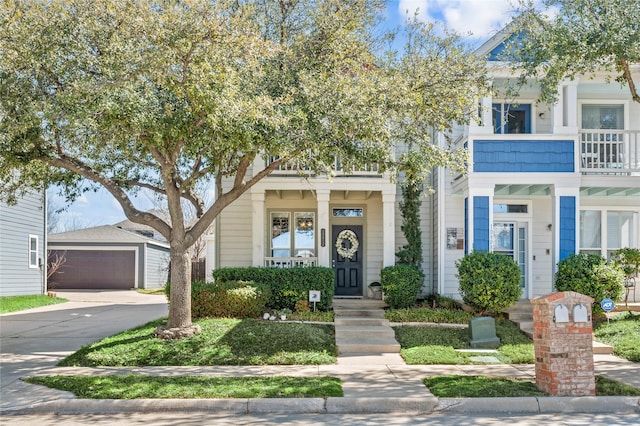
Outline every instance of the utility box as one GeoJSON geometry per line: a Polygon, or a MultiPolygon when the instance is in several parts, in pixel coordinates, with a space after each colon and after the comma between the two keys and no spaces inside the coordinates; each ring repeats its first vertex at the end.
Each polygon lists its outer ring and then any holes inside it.
{"type": "Polygon", "coordinates": [[[595,395],[595,382],[593,352],[593,332],[591,318],[591,308],[594,298],[575,292],[560,292],[537,298],[532,300],[534,325],[533,341],[535,354],[536,384],[541,390],[555,396],[584,396],[595,395]]]}
{"type": "Polygon", "coordinates": [[[494,318],[488,317],[477,317],[479,318],[474,318],[469,321],[469,330],[470,344],[472,348],[497,348],[500,344],[500,340],[496,335],[494,318]]]}

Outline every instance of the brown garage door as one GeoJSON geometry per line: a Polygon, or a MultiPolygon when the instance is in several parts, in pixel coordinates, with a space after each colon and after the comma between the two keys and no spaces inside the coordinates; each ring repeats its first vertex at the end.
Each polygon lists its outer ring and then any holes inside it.
{"type": "Polygon", "coordinates": [[[60,269],[49,278],[49,287],[53,289],[57,288],[62,289],[129,289],[135,287],[135,251],[84,250],[68,250],[64,251],[52,251],[49,256],[62,256],[66,259],[60,269]]]}

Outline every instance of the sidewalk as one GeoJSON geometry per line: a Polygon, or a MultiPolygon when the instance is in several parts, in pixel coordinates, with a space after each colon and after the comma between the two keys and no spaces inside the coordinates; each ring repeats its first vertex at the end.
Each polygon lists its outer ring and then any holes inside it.
{"type": "MultiPolygon", "coordinates": [[[[562,413],[640,413],[640,397],[536,397],[514,398],[435,398],[421,382],[427,376],[451,374],[480,375],[521,378],[535,378],[535,365],[406,365],[398,353],[383,353],[375,355],[342,354],[335,365],[301,366],[243,366],[92,368],[54,367],[58,361],[82,345],[167,313],[166,304],[160,299],[139,298],[130,294],[116,303],[106,301],[100,295],[87,294],[77,301],[15,315],[2,315],[2,373],[0,414],[56,413],[82,413],[93,414],[183,411],[212,411],[224,413],[426,413],[436,412],[457,413],[508,413],[515,414],[562,413]],[[152,375],[285,376],[333,376],[343,380],[344,397],[310,398],[172,400],[91,400],[77,399],[72,394],[26,383],[17,378],[39,375],[131,374],[152,375]]],[[[612,356],[594,355],[596,373],[640,388],[640,365],[612,356]]]]}

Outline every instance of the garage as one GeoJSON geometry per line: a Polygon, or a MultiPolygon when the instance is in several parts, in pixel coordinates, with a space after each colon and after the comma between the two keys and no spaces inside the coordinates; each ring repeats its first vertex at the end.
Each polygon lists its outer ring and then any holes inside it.
{"type": "Polygon", "coordinates": [[[168,280],[169,266],[169,247],[167,243],[137,232],[132,232],[110,225],[96,227],[54,234],[48,236],[48,268],[51,273],[47,280],[49,289],[106,289],[159,288],[164,286],[168,280]]]}
{"type": "Polygon", "coordinates": [[[136,287],[136,271],[135,264],[136,252],[132,250],[55,250],[49,254],[64,259],[64,263],[49,279],[49,288],[66,289],[130,289],[136,287]]]}

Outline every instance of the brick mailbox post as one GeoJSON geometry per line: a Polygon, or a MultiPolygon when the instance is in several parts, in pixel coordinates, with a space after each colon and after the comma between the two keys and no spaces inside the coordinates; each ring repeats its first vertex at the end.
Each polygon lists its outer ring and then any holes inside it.
{"type": "Polygon", "coordinates": [[[532,300],[533,308],[534,330],[533,338],[535,354],[536,384],[539,389],[555,396],[584,396],[595,395],[595,383],[593,353],[593,334],[591,318],[591,305],[594,299],[576,292],[569,291],[556,293],[538,298],[532,300]]]}

